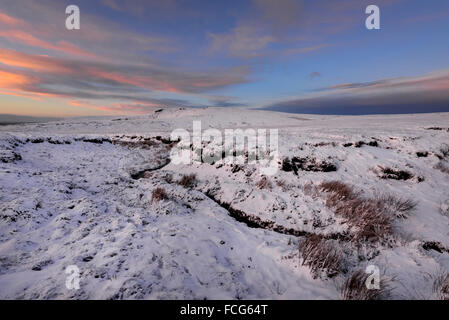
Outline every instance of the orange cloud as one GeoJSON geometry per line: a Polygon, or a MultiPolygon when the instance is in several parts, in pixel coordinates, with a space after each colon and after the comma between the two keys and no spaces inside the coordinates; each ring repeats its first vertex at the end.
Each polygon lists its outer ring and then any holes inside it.
{"type": "Polygon", "coordinates": [[[27,77],[22,75],[8,72],[0,70],[0,88],[9,89],[16,89],[21,87],[31,82],[27,77]]]}
{"type": "Polygon", "coordinates": [[[36,88],[36,84],[38,84],[40,80],[34,76],[20,73],[16,73],[0,69],[0,90],[1,88],[0,95],[8,95],[20,97],[34,98],[41,99],[39,98],[56,97],[60,97],[60,95],[52,93],[44,92],[40,92],[40,90],[36,88]]]}
{"type": "Polygon", "coordinates": [[[6,95],[24,98],[30,98],[36,100],[42,100],[42,98],[49,98],[47,97],[57,98],[61,96],[54,94],[35,92],[31,93],[29,92],[13,90],[2,90],[1,92],[0,90],[0,95],[6,95]]]}
{"type": "Polygon", "coordinates": [[[44,56],[34,56],[23,53],[5,49],[0,49],[0,63],[10,66],[31,69],[36,71],[57,72],[69,72],[69,69],[61,65],[54,62],[51,58],[44,56]]]}

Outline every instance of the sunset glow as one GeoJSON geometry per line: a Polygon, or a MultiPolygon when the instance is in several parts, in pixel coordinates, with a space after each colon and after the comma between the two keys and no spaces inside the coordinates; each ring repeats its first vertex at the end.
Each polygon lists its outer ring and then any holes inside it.
{"type": "Polygon", "coordinates": [[[75,100],[81,114],[141,114],[159,107],[231,107],[264,108],[289,112],[350,114],[369,113],[394,113],[410,105],[408,112],[449,111],[449,43],[447,39],[449,3],[438,0],[429,5],[417,0],[381,0],[376,2],[382,12],[381,29],[368,31],[365,25],[367,1],[322,1],[319,6],[306,1],[284,0],[274,5],[271,1],[253,0],[231,3],[222,2],[194,1],[188,5],[181,1],[94,1],[80,0],[75,4],[80,8],[81,30],[67,30],[64,23],[66,17],[64,4],[53,0],[39,1],[25,0],[19,5],[15,0],[4,0],[0,6],[0,113],[14,113],[11,96],[24,106],[16,113],[38,115],[46,113],[36,101],[43,102],[60,115],[72,115],[75,100]]]}

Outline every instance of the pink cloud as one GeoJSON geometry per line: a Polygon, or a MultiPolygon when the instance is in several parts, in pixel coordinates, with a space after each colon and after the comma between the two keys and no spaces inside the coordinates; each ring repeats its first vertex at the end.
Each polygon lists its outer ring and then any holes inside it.
{"type": "Polygon", "coordinates": [[[23,21],[12,17],[0,12],[0,24],[10,26],[18,26],[23,24],[23,21]]]}
{"type": "Polygon", "coordinates": [[[96,58],[95,55],[83,50],[72,44],[65,41],[61,41],[56,44],[41,40],[30,34],[22,31],[16,30],[9,30],[5,31],[0,31],[0,36],[10,41],[25,44],[31,46],[52,50],[80,56],[92,58],[96,58]]]}
{"type": "Polygon", "coordinates": [[[14,67],[24,68],[38,71],[42,71],[60,73],[66,73],[71,72],[69,68],[65,67],[61,64],[59,64],[53,59],[47,56],[35,56],[15,51],[0,48],[0,63],[6,65],[14,67]]]}

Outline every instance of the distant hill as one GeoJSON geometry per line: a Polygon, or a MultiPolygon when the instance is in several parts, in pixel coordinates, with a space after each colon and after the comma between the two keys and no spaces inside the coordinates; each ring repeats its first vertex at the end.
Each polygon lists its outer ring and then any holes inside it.
{"type": "Polygon", "coordinates": [[[59,120],[62,118],[42,117],[22,116],[21,115],[1,114],[0,115],[0,125],[18,124],[23,123],[30,123],[45,122],[59,120]]]}

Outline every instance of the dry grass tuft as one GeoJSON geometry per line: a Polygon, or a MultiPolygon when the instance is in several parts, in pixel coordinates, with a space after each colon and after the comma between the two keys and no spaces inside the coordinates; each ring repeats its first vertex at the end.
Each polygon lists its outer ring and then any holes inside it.
{"type": "Polygon", "coordinates": [[[311,235],[300,241],[298,248],[299,249],[299,253],[303,260],[302,264],[310,267],[313,277],[318,278],[323,270],[328,277],[332,277],[336,275],[340,272],[342,265],[342,253],[339,248],[335,245],[333,240],[328,240],[319,235],[311,235]]]}
{"type": "Polygon", "coordinates": [[[260,189],[272,189],[273,186],[272,185],[271,181],[269,180],[265,177],[262,177],[256,184],[256,186],[260,189]]]}
{"type": "Polygon", "coordinates": [[[354,240],[359,241],[363,240],[378,241],[384,239],[393,234],[392,217],[387,214],[386,213],[382,204],[375,199],[364,199],[358,198],[352,200],[340,202],[334,205],[334,210],[336,214],[345,218],[351,226],[357,230],[354,237],[354,240]]]}
{"type": "Polygon", "coordinates": [[[387,298],[389,295],[391,290],[386,280],[382,279],[381,280],[379,285],[379,289],[367,289],[366,282],[369,276],[370,275],[361,270],[357,270],[346,280],[342,288],[341,293],[343,300],[379,300],[383,298],[387,298]]]}
{"type": "Polygon", "coordinates": [[[320,184],[320,189],[325,192],[326,206],[334,211],[338,215],[344,218],[353,229],[355,229],[354,240],[359,241],[363,240],[378,241],[386,238],[393,234],[393,216],[406,218],[409,212],[418,205],[413,201],[407,199],[403,200],[390,195],[379,195],[373,198],[365,198],[361,197],[361,192],[355,191],[353,187],[342,182],[336,181],[328,181],[320,184]]]}
{"type": "Polygon", "coordinates": [[[168,199],[168,196],[164,188],[158,187],[157,188],[153,190],[152,195],[152,202],[157,202],[168,199]]]}
{"type": "Polygon", "coordinates": [[[283,191],[287,191],[288,190],[288,186],[286,181],[284,180],[278,180],[276,183],[276,185],[282,189],[283,191]]]}
{"type": "MultiPolygon", "coordinates": [[[[353,200],[359,197],[359,193],[354,191],[353,187],[341,182],[337,181],[327,181],[320,184],[321,190],[331,194],[327,198],[330,202],[334,203],[341,200],[353,200]]],[[[331,205],[329,202],[329,206],[331,205]]]]}
{"type": "Polygon", "coordinates": [[[178,184],[186,188],[192,188],[196,186],[197,182],[196,174],[191,174],[187,175],[183,175],[183,176],[178,182],[178,184]]]}
{"type": "Polygon", "coordinates": [[[443,273],[436,278],[434,282],[434,290],[436,294],[437,299],[441,300],[445,300],[449,301],[449,273],[443,273]]]}
{"type": "Polygon", "coordinates": [[[396,217],[401,218],[407,218],[412,210],[416,209],[417,202],[410,199],[405,199],[397,198],[391,195],[377,195],[376,199],[381,205],[392,210],[396,217]]]}

